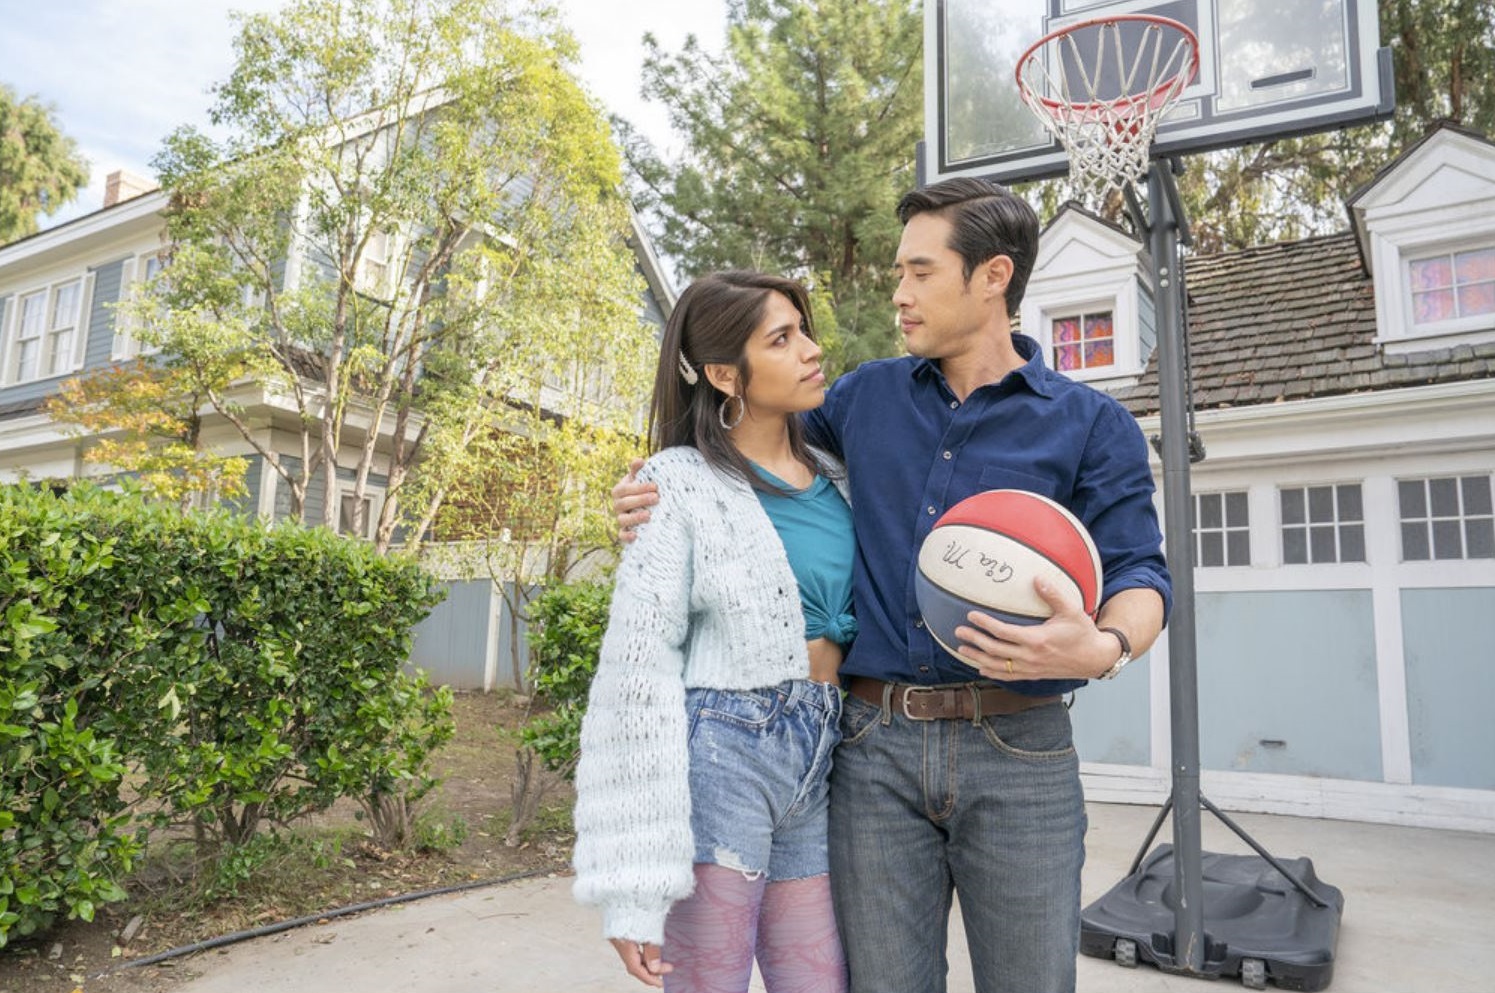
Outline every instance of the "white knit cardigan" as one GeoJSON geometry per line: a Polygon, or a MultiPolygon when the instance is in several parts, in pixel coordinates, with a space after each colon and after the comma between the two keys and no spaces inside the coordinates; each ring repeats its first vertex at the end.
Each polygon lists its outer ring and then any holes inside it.
{"type": "MultiPolygon", "coordinates": [[[[697,449],[677,446],[650,457],[638,478],[658,483],[659,502],[624,553],[616,575],[609,620],[581,734],[581,756],[576,775],[574,895],[581,902],[602,908],[604,937],[660,944],[668,909],[692,892],[694,847],[691,828],[685,695],[686,688],[744,689],[769,686],[809,674],[804,621],[796,580],[778,534],[749,484],[711,468],[697,449]]],[[[844,473],[834,473],[839,490],[845,495],[844,473]]]]}

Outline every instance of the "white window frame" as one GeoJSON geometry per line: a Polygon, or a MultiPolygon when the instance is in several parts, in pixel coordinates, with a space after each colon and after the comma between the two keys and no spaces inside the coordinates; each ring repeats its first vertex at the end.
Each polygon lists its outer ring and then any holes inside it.
{"type": "Polygon", "coordinates": [[[385,497],[385,489],[366,484],[364,498],[369,503],[365,524],[365,533],[360,535],[344,529],[342,510],[344,499],[353,497],[355,487],[353,483],[339,482],[336,488],[336,530],[338,534],[372,541],[385,497]]]}
{"type": "Polygon", "coordinates": [[[1364,480],[1334,480],[1297,483],[1277,486],[1277,518],[1280,561],[1283,566],[1289,568],[1342,564],[1353,565],[1367,564],[1370,556],[1370,539],[1366,503],[1366,488],[1364,480]],[[1308,491],[1327,487],[1333,491],[1334,515],[1332,521],[1316,521],[1312,519],[1308,491]],[[1329,560],[1316,560],[1313,555],[1312,527],[1330,525],[1334,528],[1335,556],[1329,560]],[[1342,519],[1340,515],[1340,488],[1349,486],[1358,487],[1360,494],[1360,519],[1342,519]],[[1288,523],[1284,512],[1283,495],[1292,490],[1302,491],[1304,503],[1304,518],[1302,522],[1288,523]],[[1361,559],[1345,559],[1342,549],[1343,529],[1349,526],[1359,526],[1361,533],[1361,559]],[[1287,546],[1287,534],[1290,529],[1304,531],[1306,560],[1302,562],[1289,561],[1287,546]]]}
{"type": "Polygon", "coordinates": [[[1470,556],[1468,548],[1469,523],[1479,521],[1491,522],[1495,516],[1487,512],[1471,513],[1465,503],[1464,482],[1468,479],[1484,479],[1488,487],[1495,491],[1495,481],[1490,473],[1473,472],[1422,476],[1396,476],[1396,511],[1398,527],[1398,545],[1400,561],[1420,563],[1443,563],[1455,561],[1477,561],[1488,556],[1470,556]],[[1431,483],[1443,480],[1453,480],[1458,504],[1457,513],[1453,516],[1435,514],[1432,504],[1431,483]],[[1458,526],[1460,553],[1457,557],[1441,557],[1436,554],[1436,541],[1433,531],[1434,525],[1441,522],[1455,522],[1458,526]],[[1408,517],[1402,502],[1402,487],[1407,484],[1420,484],[1422,491],[1425,511],[1422,516],[1408,517]],[[1425,558],[1409,558],[1407,554],[1406,529],[1412,525],[1421,525],[1425,530],[1428,554],[1425,558]]]}
{"type": "Polygon", "coordinates": [[[1045,362],[1050,368],[1078,381],[1115,378],[1122,374],[1121,329],[1114,298],[1103,306],[1057,308],[1043,311],[1043,337],[1045,341],[1045,362]],[[1067,370],[1061,370],[1058,365],[1056,351],[1060,344],[1054,337],[1054,324],[1076,318],[1081,322],[1081,340],[1077,343],[1062,343],[1080,345],[1083,359],[1084,318],[1109,313],[1111,322],[1112,361],[1110,365],[1067,370]]]}
{"type": "Polygon", "coordinates": [[[1484,315],[1426,324],[1417,324],[1411,289],[1411,262],[1495,245],[1486,216],[1478,211],[1464,211],[1471,216],[1401,218],[1385,224],[1387,230],[1378,231],[1371,239],[1370,257],[1375,280],[1377,335],[1374,342],[1388,354],[1412,354],[1455,345],[1495,342],[1495,315],[1484,315]]]}
{"type": "MultiPolygon", "coordinates": [[[[1481,314],[1465,315],[1439,321],[1418,322],[1416,318],[1415,295],[1411,281],[1412,263],[1447,257],[1452,265],[1454,256],[1474,251],[1495,251],[1495,237],[1482,240],[1465,241],[1442,245],[1425,246],[1403,253],[1399,273],[1404,300],[1404,315],[1409,336],[1421,337],[1454,334],[1491,329],[1495,329],[1495,311],[1481,314]]],[[[1458,283],[1450,284],[1450,290],[1456,294],[1458,283]]]]}
{"type": "Polygon", "coordinates": [[[393,296],[391,262],[396,254],[396,235],[387,228],[371,227],[358,261],[356,287],[362,293],[377,300],[386,300],[393,296]],[[377,244],[382,248],[382,253],[374,251],[377,244]]]}
{"type": "Polygon", "coordinates": [[[1194,564],[1200,568],[1232,568],[1249,567],[1252,563],[1250,494],[1248,489],[1236,489],[1194,493],[1193,497],[1194,503],[1194,564]],[[1203,538],[1206,533],[1221,535],[1223,562],[1217,565],[1207,565],[1204,560],[1203,549],[1203,538]],[[1202,503],[1206,497],[1218,497],[1221,502],[1221,524],[1217,527],[1207,527],[1203,524],[1202,503]],[[1238,495],[1245,504],[1246,519],[1244,524],[1231,524],[1228,515],[1229,497],[1238,495]],[[1231,562],[1229,537],[1233,534],[1244,534],[1246,542],[1246,557],[1244,562],[1231,562]]]}
{"type": "MultiPolygon", "coordinates": [[[[144,345],[135,334],[130,322],[116,310],[113,341],[111,347],[111,361],[126,361],[139,356],[157,354],[160,350],[160,345],[144,345]]],[[[155,250],[138,254],[131,265],[132,278],[130,285],[131,294],[138,293],[144,284],[164,267],[163,250],[155,250]],[[151,262],[156,262],[156,273],[150,271],[151,262]]]]}
{"type": "Polygon", "coordinates": [[[28,287],[13,294],[6,308],[3,327],[4,355],[0,386],[9,387],[64,377],[77,371],[81,367],[85,353],[92,299],[93,275],[87,272],[74,274],[47,283],[28,287]],[[60,293],[69,287],[76,287],[77,297],[76,311],[70,325],[57,327],[57,303],[60,293]],[[27,301],[42,297],[42,317],[34,333],[22,336],[27,301]],[[31,376],[22,379],[20,351],[23,341],[34,342],[38,350],[31,376]],[[67,336],[67,345],[59,351],[58,340],[63,335],[67,336]]]}
{"type": "Polygon", "coordinates": [[[1105,273],[1106,280],[1076,277],[1063,283],[1047,280],[1036,297],[1031,291],[1025,296],[1020,312],[1021,331],[1038,341],[1046,366],[1053,368],[1053,322],[1080,314],[1110,311],[1112,315],[1113,343],[1113,366],[1092,369],[1067,371],[1062,374],[1074,380],[1100,386],[1121,385],[1135,381],[1143,371],[1144,363],[1141,356],[1141,287],[1135,275],[1130,270],[1119,281],[1112,272],[1105,273]]]}

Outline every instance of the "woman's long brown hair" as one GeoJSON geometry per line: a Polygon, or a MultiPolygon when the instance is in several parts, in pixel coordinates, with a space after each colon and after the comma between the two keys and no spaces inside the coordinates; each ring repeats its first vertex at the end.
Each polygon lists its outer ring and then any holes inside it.
{"type": "MultiPolygon", "coordinates": [[[[651,452],[678,445],[697,447],[709,464],[743,480],[757,489],[778,493],[784,492],[763,479],[734,445],[720,423],[718,409],[727,395],[712,386],[704,371],[708,363],[735,366],[743,391],[750,378],[746,351],[748,341],[763,319],[770,293],[777,292],[789,299],[800,313],[805,333],[813,339],[814,333],[808,294],[798,282],[761,272],[734,270],[712,273],[695,280],[681,295],[664,330],[648,424],[651,452]],[[685,382],[678,359],[682,353],[698,376],[694,385],[685,382]]],[[[798,416],[788,417],[790,449],[796,459],[815,472],[824,471],[808,448],[798,416]]]]}

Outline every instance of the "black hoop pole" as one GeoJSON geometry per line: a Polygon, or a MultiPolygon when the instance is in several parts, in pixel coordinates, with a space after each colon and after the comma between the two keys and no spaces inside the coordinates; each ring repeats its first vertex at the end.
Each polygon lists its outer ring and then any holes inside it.
{"type": "Polygon", "coordinates": [[[1179,241],[1181,226],[1180,203],[1169,162],[1155,160],[1149,169],[1150,245],[1157,278],[1156,306],[1166,547],[1173,587],[1173,605],[1168,627],[1172,753],[1174,863],[1176,900],[1173,962],[1179,971],[1203,975],[1204,951],[1197,657],[1193,573],[1193,538],[1188,427],[1189,396],[1184,365],[1183,286],[1179,241]]]}

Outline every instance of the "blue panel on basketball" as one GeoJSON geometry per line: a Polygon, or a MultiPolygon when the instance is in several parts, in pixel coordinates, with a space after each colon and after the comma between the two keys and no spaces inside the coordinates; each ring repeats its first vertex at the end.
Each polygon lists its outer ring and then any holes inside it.
{"type": "Polygon", "coordinates": [[[966,615],[976,609],[1010,623],[1039,624],[1053,614],[1050,606],[1034,591],[1034,579],[1043,578],[1092,617],[1098,609],[1102,580],[1098,551],[1083,524],[1062,506],[1036,494],[1015,490],[992,490],[961,501],[940,518],[921,546],[915,580],[916,596],[927,630],[949,653],[956,654],[955,628],[967,624],[966,615]]]}

